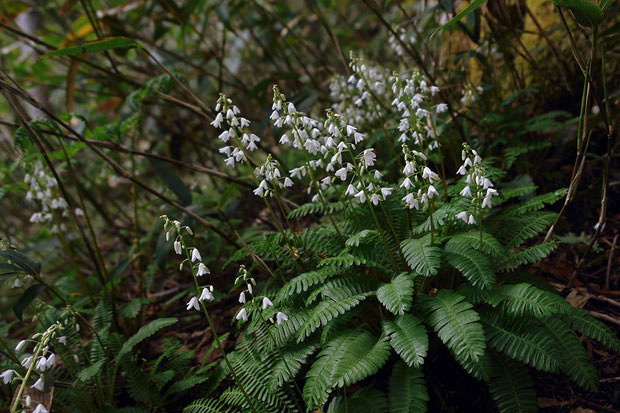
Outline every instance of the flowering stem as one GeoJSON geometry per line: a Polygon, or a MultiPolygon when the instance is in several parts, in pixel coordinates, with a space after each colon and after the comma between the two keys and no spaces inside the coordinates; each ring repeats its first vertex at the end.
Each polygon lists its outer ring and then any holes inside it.
{"type": "MultiPolygon", "coordinates": [[[[247,394],[226,354],[214,325],[203,301],[199,300],[202,308],[207,320],[217,347],[221,354],[237,385],[243,394],[253,413],[257,413],[257,412],[248,394],[247,394]]],[[[200,295],[200,288],[194,268],[191,262],[191,256],[185,240],[183,236],[179,234],[190,268],[194,280],[197,293],[200,295]]]]}
{"type": "Polygon", "coordinates": [[[434,206],[434,202],[431,198],[431,200],[429,200],[429,208],[430,216],[429,214],[430,223],[430,227],[431,241],[430,245],[432,246],[434,242],[434,223],[433,218],[434,206]]]}
{"type": "Polygon", "coordinates": [[[43,347],[42,340],[37,343],[34,354],[29,367],[23,379],[19,389],[16,395],[15,400],[10,412],[15,413],[17,410],[18,406],[21,401],[24,390],[28,380],[36,363],[36,360],[40,353],[43,347]]]}
{"type": "Polygon", "coordinates": [[[439,142],[439,136],[436,129],[434,119],[429,115],[430,122],[434,135],[435,139],[437,143],[438,154],[440,159],[440,166],[442,185],[444,189],[444,193],[445,201],[447,202],[449,201],[445,171],[444,159],[442,155],[441,146],[439,142]]]}

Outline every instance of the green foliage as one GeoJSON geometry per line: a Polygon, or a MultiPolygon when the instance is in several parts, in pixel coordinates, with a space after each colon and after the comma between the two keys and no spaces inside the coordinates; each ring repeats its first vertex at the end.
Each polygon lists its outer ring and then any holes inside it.
{"type": "Polygon", "coordinates": [[[430,244],[430,237],[425,237],[420,239],[408,239],[402,242],[401,245],[402,251],[409,266],[416,273],[426,276],[430,276],[437,273],[440,263],[441,252],[439,248],[430,244]]]}
{"type": "Polygon", "coordinates": [[[376,293],[378,301],[381,303],[393,314],[402,315],[410,309],[412,303],[413,289],[414,285],[412,276],[406,273],[402,273],[393,279],[391,283],[383,284],[378,288],[376,293]]]}
{"type": "Polygon", "coordinates": [[[527,367],[520,363],[503,357],[500,355],[496,354],[492,357],[493,365],[493,369],[489,383],[489,389],[501,413],[535,412],[539,410],[533,382],[527,367]]]}
{"type": "Polygon", "coordinates": [[[414,413],[426,411],[426,404],[429,398],[422,372],[417,368],[408,366],[402,362],[397,362],[393,368],[389,383],[389,408],[391,413],[414,413]]]}
{"type": "Polygon", "coordinates": [[[441,340],[451,351],[456,359],[470,372],[474,371],[470,363],[477,362],[485,355],[486,341],[480,318],[471,304],[466,301],[463,296],[447,290],[442,290],[434,297],[420,297],[420,303],[426,313],[427,323],[434,329],[441,340]]]}
{"type": "Polygon", "coordinates": [[[404,314],[396,317],[394,321],[386,320],[382,321],[384,334],[389,337],[391,345],[395,352],[400,355],[407,365],[411,367],[418,367],[423,363],[427,353],[429,344],[426,330],[420,320],[409,314],[404,314]]]}

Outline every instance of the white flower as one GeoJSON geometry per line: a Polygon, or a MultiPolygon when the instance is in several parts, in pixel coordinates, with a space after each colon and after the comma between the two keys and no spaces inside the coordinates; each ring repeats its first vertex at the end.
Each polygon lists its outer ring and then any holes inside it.
{"type": "Polygon", "coordinates": [[[341,181],[345,181],[347,176],[347,168],[344,167],[335,172],[335,176],[341,179],[341,181]]]}
{"type": "Polygon", "coordinates": [[[413,184],[412,183],[408,176],[399,187],[403,187],[408,190],[413,184]]]}
{"type": "Polygon", "coordinates": [[[40,357],[37,362],[35,367],[42,372],[46,370],[47,366],[46,359],[45,357],[40,357]]]}
{"type": "Polygon", "coordinates": [[[173,245],[175,253],[179,255],[183,254],[182,253],[182,243],[178,241],[174,241],[173,245]]]}
{"type": "Polygon", "coordinates": [[[11,287],[12,288],[19,288],[23,286],[23,282],[20,278],[16,278],[13,283],[11,287]]]}
{"type": "Polygon", "coordinates": [[[348,134],[349,136],[355,133],[356,132],[356,128],[354,126],[348,125],[346,127],[347,136],[348,134]]]}
{"type": "Polygon", "coordinates": [[[281,312],[277,312],[276,316],[277,324],[277,325],[281,325],[284,322],[288,320],[288,319],[287,315],[281,312]]]}
{"type": "Polygon", "coordinates": [[[229,139],[231,135],[231,132],[228,130],[224,130],[219,136],[218,134],[218,139],[225,143],[228,142],[229,139]]]}
{"type": "Polygon", "coordinates": [[[353,196],[354,195],[356,191],[355,187],[351,184],[349,184],[345,193],[347,195],[353,196]]]}
{"type": "Polygon", "coordinates": [[[486,197],[491,198],[493,196],[499,196],[498,191],[492,188],[488,188],[487,190],[486,197]]]}
{"type": "Polygon", "coordinates": [[[268,307],[273,306],[273,304],[271,300],[268,297],[264,297],[262,301],[262,309],[264,310],[268,307]]]}
{"type": "Polygon", "coordinates": [[[461,192],[460,190],[460,195],[463,196],[472,197],[471,191],[469,186],[465,186],[463,190],[461,192]]]}
{"type": "Polygon", "coordinates": [[[33,361],[34,357],[32,356],[27,356],[21,363],[21,364],[24,368],[29,369],[33,361]]]}
{"type": "Polygon", "coordinates": [[[203,301],[206,300],[210,301],[214,299],[214,297],[209,288],[203,288],[202,292],[199,298],[199,301],[203,301]]]}
{"type": "Polygon", "coordinates": [[[218,114],[214,120],[210,124],[216,128],[220,129],[222,123],[224,119],[221,113],[218,113],[218,114]]]}
{"type": "Polygon", "coordinates": [[[467,173],[467,172],[464,165],[461,165],[459,169],[457,170],[457,174],[464,175],[467,173]]]}
{"type": "Polygon", "coordinates": [[[472,225],[475,224],[476,224],[476,222],[473,215],[470,215],[468,222],[468,224],[472,225]]]}
{"type": "Polygon", "coordinates": [[[492,207],[491,198],[492,197],[485,196],[482,203],[481,208],[485,208],[486,207],[490,208],[492,207]]]}
{"type": "Polygon", "coordinates": [[[392,192],[392,188],[386,187],[380,189],[382,195],[384,199],[388,197],[391,193],[392,192]]]}
{"type": "Polygon", "coordinates": [[[466,167],[470,167],[472,166],[472,162],[470,158],[468,156],[464,161],[464,162],[463,166],[466,167]]]}
{"type": "Polygon", "coordinates": [[[456,218],[461,219],[465,222],[467,223],[467,212],[463,211],[456,215],[456,218]]]}
{"type": "Polygon", "coordinates": [[[295,107],[293,103],[291,102],[289,102],[287,107],[289,115],[297,112],[295,107]]]}
{"type": "Polygon", "coordinates": [[[193,248],[191,258],[191,262],[200,261],[202,261],[201,255],[197,248],[193,248]]]}
{"type": "Polygon", "coordinates": [[[441,103],[437,105],[436,109],[437,113],[442,113],[448,110],[448,105],[445,103],[441,103]]]}
{"type": "Polygon", "coordinates": [[[39,391],[43,391],[44,389],[44,383],[42,377],[38,377],[40,378],[30,387],[39,391]]]}
{"type": "Polygon", "coordinates": [[[438,175],[435,173],[429,168],[425,166],[423,170],[422,178],[424,179],[428,179],[431,184],[434,180],[438,180],[438,175]]]}
{"type": "Polygon", "coordinates": [[[364,203],[366,200],[366,196],[363,190],[360,190],[355,196],[355,197],[359,198],[359,202],[362,203],[364,203]]]}
{"type": "Polygon", "coordinates": [[[408,176],[414,174],[416,169],[413,163],[411,162],[407,162],[403,170],[403,174],[406,176],[408,176]]]}
{"type": "Polygon", "coordinates": [[[377,193],[375,193],[371,196],[370,200],[373,205],[378,205],[380,199],[377,193]]]}
{"type": "Polygon", "coordinates": [[[265,192],[268,188],[266,180],[263,179],[257,188],[253,190],[253,193],[257,196],[263,197],[265,193],[265,192]]]}
{"type": "Polygon", "coordinates": [[[283,185],[285,186],[283,187],[289,187],[293,186],[293,182],[289,177],[285,177],[283,185]]]}
{"type": "Polygon", "coordinates": [[[429,199],[432,199],[434,195],[439,195],[439,194],[436,189],[435,189],[433,185],[429,185],[429,187],[427,193],[429,199]]]}
{"type": "MultiPolygon", "coordinates": [[[[482,183],[483,188],[486,189],[493,187],[493,186],[492,182],[488,179],[487,178],[483,178],[482,183]]],[[[497,194],[496,190],[495,193],[496,194],[497,194]]]]}
{"type": "Polygon", "coordinates": [[[374,173],[374,178],[378,180],[384,175],[382,174],[377,170],[375,170],[374,173]]]}
{"type": "Polygon", "coordinates": [[[15,371],[10,369],[9,369],[0,374],[0,378],[2,378],[4,384],[9,384],[11,381],[13,374],[14,376],[15,371]]]}
{"type": "Polygon", "coordinates": [[[200,276],[210,273],[207,267],[201,262],[200,262],[198,266],[197,274],[195,275],[200,276]]]}
{"type": "Polygon", "coordinates": [[[195,296],[193,296],[187,304],[187,306],[186,310],[189,310],[193,308],[198,311],[199,311],[199,302],[195,296]]]}
{"type": "Polygon", "coordinates": [[[15,348],[16,353],[17,352],[20,352],[25,346],[27,344],[26,340],[21,340],[17,345],[15,348]]]}
{"type": "Polygon", "coordinates": [[[244,304],[246,303],[246,300],[245,291],[242,291],[240,294],[238,301],[239,303],[244,304]]]}
{"type": "Polygon", "coordinates": [[[48,411],[43,404],[38,404],[38,405],[33,412],[34,413],[48,413],[48,411]]]}
{"type": "Polygon", "coordinates": [[[241,320],[246,321],[248,320],[247,313],[245,308],[242,308],[238,313],[235,318],[237,319],[235,320],[241,320]]]}
{"type": "Polygon", "coordinates": [[[62,337],[58,337],[58,341],[62,344],[66,346],[67,344],[66,339],[67,341],[67,337],[65,336],[60,336],[62,337]]]}
{"type": "Polygon", "coordinates": [[[367,149],[363,151],[363,156],[366,167],[368,168],[374,165],[376,158],[376,154],[374,153],[374,149],[370,148],[372,149],[367,149]]]}
{"type": "Polygon", "coordinates": [[[354,142],[356,145],[364,140],[364,135],[362,133],[356,132],[354,135],[354,142]]]}
{"type": "Polygon", "coordinates": [[[48,357],[46,362],[47,368],[50,368],[55,366],[55,358],[56,358],[54,353],[53,353],[48,357]]]}

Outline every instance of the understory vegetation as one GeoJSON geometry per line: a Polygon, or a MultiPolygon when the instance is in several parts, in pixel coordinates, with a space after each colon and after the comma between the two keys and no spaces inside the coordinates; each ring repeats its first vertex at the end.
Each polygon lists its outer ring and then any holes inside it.
{"type": "Polygon", "coordinates": [[[142,2],[119,0],[42,1],[8,0],[0,3],[0,160],[2,220],[0,259],[0,410],[12,412],[327,412],[553,411],[554,381],[590,406],[613,412],[620,342],[616,315],[590,311],[574,297],[580,292],[615,307],[620,304],[600,291],[618,291],[618,171],[614,169],[619,78],[617,3],[608,0],[482,1],[293,1],[177,0],[142,2]],[[555,266],[563,276],[552,281],[546,268],[555,266]]]}

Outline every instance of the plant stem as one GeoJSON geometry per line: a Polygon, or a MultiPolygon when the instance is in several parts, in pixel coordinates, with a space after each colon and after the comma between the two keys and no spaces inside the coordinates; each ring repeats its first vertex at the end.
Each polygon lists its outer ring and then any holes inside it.
{"type": "Polygon", "coordinates": [[[23,379],[19,389],[15,397],[15,401],[11,409],[10,413],[16,413],[18,406],[21,401],[24,390],[28,380],[36,363],[36,360],[40,353],[43,347],[42,342],[38,342],[29,367],[23,379]]]}

